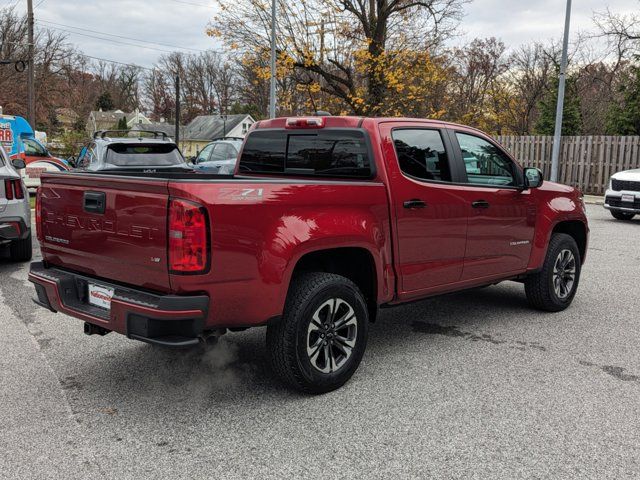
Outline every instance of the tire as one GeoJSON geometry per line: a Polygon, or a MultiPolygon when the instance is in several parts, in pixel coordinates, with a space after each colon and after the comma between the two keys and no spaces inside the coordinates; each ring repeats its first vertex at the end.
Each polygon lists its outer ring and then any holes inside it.
{"type": "Polygon", "coordinates": [[[628,221],[633,219],[635,215],[636,214],[630,213],[629,213],[617,210],[610,210],[610,211],[612,215],[615,219],[620,220],[628,221]]]}
{"type": "Polygon", "coordinates": [[[26,262],[32,260],[32,237],[30,232],[28,237],[22,240],[13,241],[10,245],[10,255],[12,260],[18,262],[26,262]]]}
{"type": "Polygon", "coordinates": [[[581,268],[581,259],[579,249],[573,237],[565,234],[553,234],[549,244],[543,267],[541,271],[528,277],[525,281],[525,290],[528,301],[535,309],[551,312],[559,312],[569,307],[575,296],[579,283],[581,268]],[[560,276],[553,272],[557,266],[560,276]]]}
{"type": "Polygon", "coordinates": [[[340,387],[350,379],[361,362],[366,346],[369,322],[367,305],[359,288],[347,278],[329,273],[306,273],[296,278],[290,288],[283,315],[277,322],[268,325],[266,340],[271,366],[281,380],[290,387],[306,393],[320,394],[332,391],[340,387]],[[340,329],[339,322],[344,325],[340,329]]]}

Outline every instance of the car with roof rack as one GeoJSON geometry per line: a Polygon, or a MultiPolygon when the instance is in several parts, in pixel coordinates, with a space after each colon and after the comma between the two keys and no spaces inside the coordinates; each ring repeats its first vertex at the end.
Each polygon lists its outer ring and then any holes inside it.
{"type": "Polygon", "coordinates": [[[175,142],[165,132],[140,130],[131,131],[127,130],[105,130],[95,132],[92,140],[82,149],[79,155],[73,162],[76,171],[99,172],[107,171],[116,172],[123,172],[146,171],[150,173],[159,172],[180,172],[193,171],[192,167],[187,163],[175,142]]]}

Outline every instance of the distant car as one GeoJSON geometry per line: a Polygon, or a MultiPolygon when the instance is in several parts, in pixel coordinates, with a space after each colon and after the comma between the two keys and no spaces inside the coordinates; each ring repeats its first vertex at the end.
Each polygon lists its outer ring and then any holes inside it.
{"type": "Polygon", "coordinates": [[[17,170],[22,170],[27,166],[23,159],[10,160],[4,149],[0,145],[0,248],[9,247],[11,260],[25,262],[31,260],[32,254],[31,222],[29,196],[26,186],[17,170]]]}
{"type": "Polygon", "coordinates": [[[187,163],[176,144],[164,132],[144,131],[98,131],[91,142],[83,148],[75,162],[75,170],[94,172],[142,171],[148,173],[178,171],[193,171],[192,167],[187,163]]]}
{"type": "Polygon", "coordinates": [[[608,209],[611,213],[613,217],[619,220],[629,220],[633,219],[635,215],[640,214],[640,169],[635,169],[614,174],[611,178],[608,190],[606,192],[604,208],[608,209]]]}
{"type": "Polygon", "coordinates": [[[194,161],[194,168],[199,171],[204,171],[211,173],[225,175],[231,175],[234,173],[238,157],[243,141],[243,139],[237,138],[226,138],[214,141],[207,145],[203,149],[194,161]]]}

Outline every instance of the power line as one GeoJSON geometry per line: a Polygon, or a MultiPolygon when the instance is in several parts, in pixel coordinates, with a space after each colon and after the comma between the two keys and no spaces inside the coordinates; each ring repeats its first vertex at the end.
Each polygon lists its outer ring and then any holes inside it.
{"type": "Polygon", "coordinates": [[[52,27],[45,27],[46,30],[51,29],[85,37],[93,38],[118,44],[153,50],[165,53],[173,53],[173,51],[142,45],[136,44],[98,36],[85,33],[77,32],[69,30],[50,26],[52,27]]]}
{"type": "Polygon", "coordinates": [[[154,68],[146,67],[137,64],[127,63],[112,60],[93,56],[82,53],[81,52],[80,56],[95,60],[107,62],[109,63],[138,68],[145,70],[152,71],[156,70],[154,68]]]}
{"type": "Polygon", "coordinates": [[[91,32],[97,34],[102,35],[134,41],[138,42],[151,44],[173,48],[186,50],[190,50],[196,52],[204,52],[204,50],[187,47],[183,47],[175,45],[164,43],[146,40],[141,39],[133,37],[129,37],[90,29],[79,27],[43,20],[39,20],[39,22],[60,27],[64,27],[87,32],[91,32]]]}

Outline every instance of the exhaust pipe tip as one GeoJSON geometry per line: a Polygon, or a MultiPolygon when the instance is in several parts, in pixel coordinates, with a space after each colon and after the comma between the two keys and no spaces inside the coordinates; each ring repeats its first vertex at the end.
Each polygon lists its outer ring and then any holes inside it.
{"type": "Polygon", "coordinates": [[[86,322],[84,324],[84,333],[87,335],[98,335],[103,336],[111,332],[111,331],[102,327],[86,322]]]}

